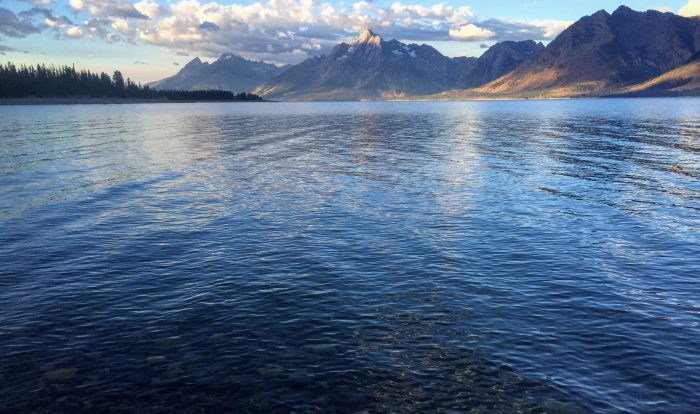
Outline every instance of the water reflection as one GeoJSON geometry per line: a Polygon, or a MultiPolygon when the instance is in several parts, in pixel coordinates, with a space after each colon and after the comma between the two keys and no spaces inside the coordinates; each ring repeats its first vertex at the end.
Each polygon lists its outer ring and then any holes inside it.
{"type": "Polygon", "coordinates": [[[605,100],[565,102],[234,104],[19,107],[0,107],[0,226],[0,402],[8,411],[27,412],[199,412],[406,412],[411,411],[540,412],[692,411],[697,404],[700,290],[694,278],[700,271],[700,176],[699,120],[689,108],[695,100],[605,100]]]}

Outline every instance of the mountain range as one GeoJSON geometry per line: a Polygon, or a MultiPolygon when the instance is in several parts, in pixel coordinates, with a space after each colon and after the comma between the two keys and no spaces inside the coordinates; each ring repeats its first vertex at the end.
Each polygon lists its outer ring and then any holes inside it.
{"type": "Polygon", "coordinates": [[[564,31],[547,45],[533,41],[505,41],[492,46],[480,57],[447,57],[429,45],[406,44],[396,40],[386,40],[370,30],[364,30],[354,42],[337,44],[327,55],[310,58],[298,64],[281,67],[261,62],[254,62],[235,55],[225,55],[209,65],[196,58],[174,76],[152,84],[156,88],[182,89],[213,88],[238,91],[249,90],[273,100],[333,100],[438,99],[621,96],[700,95],[700,18],[691,18],[651,10],[641,13],[622,5],[611,14],[603,10],[580,19],[564,31]]]}
{"type": "Polygon", "coordinates": [[[461,75],[470,69],[475,63],[475,59],[463,58],[453,59],[445,56],[429,45],[405,44],[395,40],[386,41],[372,31],[366,30],[352,44],[340,43],[326,56],[309,59],[287,70],[256,91],[261,94],[269,97],[285,99],[375,99],[400,98],[409,95],[421,95],[437,93],[455,85],[461,75]]]}
{"type": "Polygon", "coordinates": [[[284,71],[287,67],[279,67],[273,64],[249,60],[233,54],[224,54],[217,60],[211,63],[202,62],[199,58],[195,58],[186,65],[175,75],[149,84],[148,86],[158,89],[181,90],[205,90],[209,89],[226,90],[234,92],[252,91],[284,71]]]}
{"type": "Polygon", "coordinates": [[[700,19],[683,17],[658,11],[636,12],[622,5],[612,14],[603,11],[584,17],[564,31],[539,54],[528,60],[510,73],[477,89],[477,92],[489,94],[543,94],[549,96],[570,96],[580,94],[604,95],[620,88],[647,81],[683,64],[700,49],[700,19]]]}

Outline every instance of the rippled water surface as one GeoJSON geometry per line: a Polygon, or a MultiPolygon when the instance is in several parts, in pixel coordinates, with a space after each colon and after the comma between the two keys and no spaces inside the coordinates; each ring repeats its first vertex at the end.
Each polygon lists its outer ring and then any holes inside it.
{"type": "Polygon", "coordinates": [[[700,403],[700,99],[439,103],[185,104],[0,107],[0,411],[50,413],[103,412],[185,413],[194,412],[422,412],[693,413],[700,403]]]}

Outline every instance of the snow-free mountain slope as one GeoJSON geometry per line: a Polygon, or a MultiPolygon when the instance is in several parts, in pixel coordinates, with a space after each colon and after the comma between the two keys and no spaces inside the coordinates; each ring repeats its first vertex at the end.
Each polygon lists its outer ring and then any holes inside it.
{"type": "Polygon", "coordinates": [[[272,64],[256,61],[252,61],[233,54],[224,54],[217,60],[211,63],[202,62],[199,58],[195,58],[182,68],[178,73],[173,76],[150,84],[150,86],[159,89],[193,90],[216,89],[227,90],[237,92],[250,92],[266,82],[285,69],[272,64]]]}

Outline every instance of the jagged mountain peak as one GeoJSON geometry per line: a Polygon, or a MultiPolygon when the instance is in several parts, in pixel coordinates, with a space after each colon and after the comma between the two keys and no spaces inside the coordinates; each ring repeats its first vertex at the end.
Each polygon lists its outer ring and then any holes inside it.
{"type": "Polygon", "coordinates": [[[200,58],[198,57],[196,57],[193,59],[184,66],[184,68],[190,68],[194,66],[198,66],[202,64],[202,62],[200,58]]]}
{"type": "Polygon", "coordinates": [[[250,91],[265,83],[285,69],[277,66],[259,61],[252,61],[233,53],[224,53],[217,60],[211,63],[202,62],[198,57],[193,59],[176,74],[168,78],[148,84],[152,87],[159,89],[176,89],[191,90],[214,89],[230,90],[235,92],[250,91]]]}
{"type": "Polygon", "coordinates": [[[581,20],[589,18],[605,18],[610,17],[610,13],[603,9],[601,9],[589,16],[584,16],[581,20]]]}
{"type": "Polygon", "coordinates": [[[383,39],[378,35],[369,29],[363,29],[360,33],[357,39],[355,40],[354,45],[368,44],[378,46],[383,42],[383,39]]]}
{"type": "Polygon", "coordinates": [[[340,43],[327,55],[305,61],[288,69],[256,92],[269,98],[280,99],[312,100],[361,99],[381,99],[430,94],[447,90],[453,87],[461,74],[473,65],[473,61],[468,59],[453,59],[443,55],[432,47],[427,45],[405,44],[395,39],[386,41],[370,30],[364,30],[353,44],[340,43]]]}
{"type": "Polygon", "coordinates": [[[629,7],[624,5],[620,5],[613,13],[613,15],[620,15],[634,13],[638,13],[629,7]]]}

